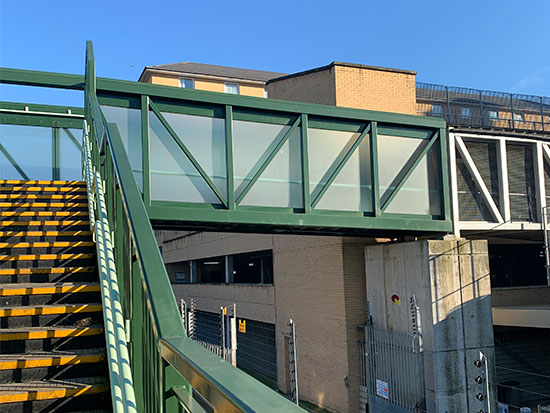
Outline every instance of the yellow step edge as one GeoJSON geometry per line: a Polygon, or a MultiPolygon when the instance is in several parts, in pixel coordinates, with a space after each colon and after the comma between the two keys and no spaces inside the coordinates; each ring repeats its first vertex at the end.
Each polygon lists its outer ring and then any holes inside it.
{"type": "Polygon", "coordinates": [[[0,202],[0,207],[5,208],[47,208],[45,207],[52,208],[67,208],[86,207],[89,205],[86,203],[82,203],[68,202],[70,203],[53,202],[49,203],[45,202],[0,202]]]}
{"type": "Polygon", "coordinates": [[[2,360],[0,354],[0,370],[10,370],[30,368],[50,367],[57,366],[83,364],[100,363],[106,359],[104,354],[87,354],[82,355],[68,355],[64,356],[58,355],[47,357],[46,355],[42,358],[27,358],[29,359],[22,358],[15,360],[2,360]]]}
{"type": "Polygon", "coordinates": [[[30,237],[53,236],[91,236],[91,231],[0,231],[0,237],[30,237]]]}
{"type": "Polygon", "coordinates": [[[40,400],[56,399],[92,395],[107,392],[109,389],[108,385],[104,384],[98,385],[84,385],[81,387],[69,389],[43,390],[22,391],[14,390],[12,392],[5,394],[0,394],[0,404],[2,404],[40,400]]]}
{"type": "Polygon", "coordinates": [[[0,248],[50,248],[73,247],[84,247],[91,246],[95,245],[94,242],[88,241],[77,241],[73,242],[67,241],[54,241],[50,242],[26,242],[10,243],[6,243],[0,242],[0,248]]]}
{"type": "Polygon", "coordinates": [[[35,286],[19,287],[7,288],[0,285],[0,296],[38,295],[57,294],[73,293],[96,292],[100,291],[100,286],[91,284],[83,284],[78,285],[72,284],[49,286],[40,286],[37,283],[35,286]]]}
{"type": "Polygon", "coordinates": [[[55,338],[77,337],[97,335],[102,334],[104,330],[100,327],[92,326],[94,327],[76,328],[67,328],[49,329],[30,331],[16,331],[0,330],[0,342],[5,341],[36,340],[55,338]]]}
{"type": "Polygon", "coordinates": [[[0,308],[0,317],[11,317],[30,316],[45,315],[70,314],[96,312],[102,312],[102,304],[68,304],[66,305],[59,305],[27,307],[0,308]]]}
{"type": "Polygon", "coordinates": [[[1,221],[0,219],[0,227],[5,226],[63,226],[90,225],[89,221],[81,220],[72,220],[52,221],[54,220],[40,221],[35,220],[33,221],[19,221],[9,220],[1,221]]]}
{"type": "Polygon", "coordinates": [[[23,199],[27,200],[32,199],[45,199],[66,200],[87,200],[87,195],[58,194],[29,194],[25,193],[23,194],[0,194],[0,199],[23,199]]]}
{"type": "Polygon", "coordinates": [[[41,260],[58,260],[81,259],[90,259],[96,256],[92,254],[31,254],[29,255],[0,255],[0,261],[18,261],[41,260]]]}
{"type": "Polygon", "coordinates": [[[44,180],[8,180],[0,179],[0,185],[5,184],[27,184],[32,185],[30,184],[39,185],[82,185],[82,186],[86,185],[86,181],[64,180],[50,180],[52,181],[44,180]]]}
{"type": "Polygon", "coordinates": [[[0,269],[0,275],[24,275],[47,274],[67,274],[87,272],[93,272],[96,270],[95,267],[58,267],[56,268],[20,268],[0,269]]]}
{"type": "Polygon", "coordinates": [[[0,187],[0,191],[7,192],[19,191],[38,192],[86,192],[88,188],[84,187],[66,187],[62,186],[58,187],[44,187],[22,186],[15,186],[11,187],[0,187]]]}
{"type": "Polygon", "coordinates": [[[15,211],[0,211],[0,216],[16,216],[20,217],[33,216],[89,216],[88,211],[25,211],[21,212],[15,211]]]}

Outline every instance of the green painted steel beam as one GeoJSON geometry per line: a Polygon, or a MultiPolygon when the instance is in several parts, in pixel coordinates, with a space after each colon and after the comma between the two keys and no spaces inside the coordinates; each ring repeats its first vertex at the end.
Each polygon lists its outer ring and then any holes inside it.
{"type": "Polygon", "coordinates": [[[143,199],[146,206],[149,206],[151,202],[151,191],[150,158],[150,147],[149,124],[149,98],[146,96],[141,96],[141,132],[142,154],[142,175],[143,195],[143,199]]]}
{"type": "Polygon", "coordinates": [[[51,87],[55,88],[75,90],[84,90],[84,76],[80,75],[69,74],[37,71],[7,68],[0,68],[0,83],[21,85],[28,86],[51,87]]]}
{"type": "Polygon", "coordinates": [[[27,126],[48,127],[56,127],[76,129],[81,129],[83,120],[82,118],[65,118],[57,116],[31,114],[0,112],[0,124],[6,124],[27,126]]]}
{"type": "Polygon", "coordinates": [[[149,105],[159,120],[166,129],[177,144],[184,153],[188,159],[196,169],[204,180],[220,201],[223,205],[227,207],[227,201],[207,174],[202,167],[198,161],[173,129],[169,123],[158,109],[154,103],[150,100],[149,105]]]}
{"type": "Polygon", "coordinates": [[[231,106],[227,105],[225,108],[225,135],[226,157],[226,168],[227,190],[227,205],[229,210],[234,210],[236,206],[235,199],[235,187],[234,166],[233,159],[234,161],[233,148],[233,114],[231,106]]]}
{"type": "Polygon", "coordinates": [[[378,162],[379,158],[378,153],[378,122],[371,122],[370,145],[370,162],[371,166],[372,188],[372,202],[374,214],[375,218],[376,217],[381,215],[380,198],[379,171],[379,166],[378,162]]]}
{"type": "Polygon", "coordinates": [[[270,150],[268,147],[267,151],[258,159],[262,159],[266,154],[267,157],[260,166],[243,190],[239,195],[236,200],[236,205],[240,204],[245,197],[252,188],[259,178],[269,165],[270,163],[278,153],[282,147],[288,140],[292,134],[293,134],[300,123],[302,117],[297,117],[290,128],[288,130],[279,140],[275,146],[275,147],[270,150]]]}
{"type": "Polygon", "coordinates": [[[197,208],[180,205],[152,201],[152,206],[147,209],[150,219],[158,224],[163,223],[167,226],[180,224],[184,226],[194,223],[214,224],[224,226],[228,229],[240,226],[249,228],[256,226],[267,228],[279,228],[288,227],[296,230],[301,228],[306,232],[312,229],[319,231],[345,233],[348,229],[350,234],[361,230],[365,236],[373,232],[381,233],[390,231],[396,233],[405,231],[419,233],[435,232],[446,233],[452,231],[452,222],[448,220],[419,215],[402,215],[385,214],[379,217],[367,216],[359,212],[357,213],[341,211],[323,211],[322,213],[312,212],[308,214],[300,213],[292,213],[285,209],[252,207],[232,211],[220,209],[197,208]]]}
{"type": "Polygon", "coordinates": [[[82,107],[74,107],[51,105],[36,104],[30,103],[8,102],[4,101],[0,101],[0,110],[20,111],[37,112],[52,114],[68,115],[75,116],[84,116],[84,111],[82,107]]]}
{"type": "Polygon", "coordinates": [[[65,128],[63,128],[64,131],[67,135],[71,141],[75,146],[75,147],[81,151],[82,151],[82,147],[79,141],[78,140],[72,133],[69,129],[65,128]]]}
{"type": "MultiPolygon", "coordinates": [[[[312,204],[312,208],[315,208],[320,201],[323,196],[329,188],[340,172],[363,141],[365,137],[370,131],[370,124],[365,126],[363,130],[352,145],[344,156],[344,157],[339,160],[337,158],[335,161],[328,170],[328,171],[332,170],[332,173],[328,177],[325,184],[318,193],[315,197],[312,204]]],[[[322,181],[326,180],[324,176],[321,180],[322,181]]]]}
{"type": "Polygon", "coordinates": [[[312,208],[311,204],[309,167],[308,132],[308,116],[305,114],[301,114],[301,134],[300,138],[301,142],[301,161],[302,183],[302,197],[304,209],[304,213],[309,214],[312,208]]]}
{"type": "Polygon", "coordinates": [[[11,165],[15,168],[22,178],[23,179],[28,180],[29,178],[28,176],[22,169],[11,155],[4,146],[0,143],[0,152],[7,158],[11,165]]]}
{"type": "Polygon", "coordinates": [[[398,193],[413,172],[427,154],[429,150],[438,139],[439,137],[439,130],[433,133],[431,138],[420,152],[416,154],[416,157],[410,159],[403,167],[389,187],[389,188],[393,188],[387,196],[383,196],[381,211],[384,212],[398,193]]]}

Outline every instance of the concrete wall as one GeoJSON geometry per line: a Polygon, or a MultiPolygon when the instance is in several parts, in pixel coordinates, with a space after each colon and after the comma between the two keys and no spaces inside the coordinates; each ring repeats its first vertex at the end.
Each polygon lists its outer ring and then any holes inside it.
{"type": "Polygon", "coordinates": [[[531,286],[527,287],[503,288],[496,288],[492,289],[492,303],[493,307],[531,306],[546,305],[550,305],[550,286],[531,286]]]}
{"type": "MultiPolygon", "coordinates": [[[[366,288],[374,325],[395,331],[410,332],[412,324],[407,300],[414,294],[420,309],[423,329],[425,381],[427,408],[428,412],[461,412],[486,410],[485,405],[474,397],[480,392],[485,393],[485,387],[473,381],[481,371],[473,364],[479,357],[480,350],[489,358],[490,377],[495,378],[494,363],[494,348],[491,311],[489,265],[486,241],[445,240],[441,241],[426,241],[366,247],[366,288]],[[401,306],[391,301],[392,294],[401,297],[401,306]]],[[[497,395],[493,380],[490,394],[497,395]]],[[[496,411],[496,405],[491,407],[496,411]]]]}

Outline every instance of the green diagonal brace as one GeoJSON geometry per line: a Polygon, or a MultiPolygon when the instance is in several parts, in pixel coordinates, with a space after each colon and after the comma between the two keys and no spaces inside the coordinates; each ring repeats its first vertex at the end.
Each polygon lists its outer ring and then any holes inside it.
{"type": "MultiPolygon", "coordinates": [[[[390,194],[383,202],[381,210],[384,212],[395,197],[406,181],[424,157],[435,142],[439,137],[439,131],[435,131],[432,135],[428,143],[424,148],[418,155],[412,164],[407,168],[405,173],[394,188],[390,194]]],[[[394,185],[395,181],[403,171],[407,167],[405,166],[390,185],[390,189],[394,185]]]]}
{"type": "Polygon", "coordinates": [[[202,168],[199,163],[176,133],[163,116],[160,111],[154,103],[150,100],[149,105],[150,107],[163,125],[178,145],[183,151],[189,160],[193,165],[224,206],[227,207],[227,202],[225,198],[218,189],[208,175],[202,168]]]}
{"type": "Polygon", "coordinates": [[[81,145],[69,129],[65,128],[63,128],[63,129],[75,146],[81,151],[82,151],[82,147],[81,145]]]}
{"type": "Polygon", "coordinates": [[[29,178],[25,173],[19,166],[12,156],[9,153],[1,143],[0,145],[0,150],[5,156],[9,161],[15,169],[16,169],[23,179],[28,180],[29,178]]]}
{"type": "Polygon", "coordinates": [[[236,200],[237,206],[241,202],[251,189],[256,182],[285,143],[294,132],[300,123],[301,121],[301,117],[299,115],[291,127],[279,141],[275,147],[261,166],[254,175],[250,182],[247,185],[236,200]]]}
{"type": "MultiPolygon", "coordinates": [[[[359,136],[345,155],[340,161],[337,166],[329,177],[325,184],[315,198],[312,203],[312,208],[315,208],[321,199],[340,172],[346,164],[355,151],[359,146],[362,142],[370,130],[370,124],[365,126],[363,132],[359,136]]],[[[328,170],[330,170],[338,160],[336,159],[328,170]]]]}

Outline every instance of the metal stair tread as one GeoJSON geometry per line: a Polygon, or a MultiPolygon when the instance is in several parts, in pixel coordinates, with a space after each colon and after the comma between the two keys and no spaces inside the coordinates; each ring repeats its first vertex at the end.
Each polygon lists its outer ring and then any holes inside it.
{"type": "Polygon", "coordinates": [[[89,226],[90,222],[86,220],[34,220],[28,221],[8,220],[0,221],[0,227],[5,226],[80,226],[84,225],[89,226]]]}
{"type": "MultiPolygon", "coordinates": [[[[79,292],[84,289],[89,290],[98,291],[100,290],[100,286],[99,282],[77,282],[71,283],[64,282],[60,283],[10,283],[0,284],[0,296],[9,295],[10,291],[24,290],[32,295],[33,290],[52,290],[62,292],[65,290],[76,289],[78,290],[68,292],[79,292]]],[[[46,292],[45,294],[53,294],[50,292],[46,292]]]]}
{"type": "Polygon", "coordinates": [[[5,242],[0,242],[0,248],[31,248],[64,247],[93,246],[95,243],[92,241],[32,241],[28,242],[24,241],[22,242],[17,242],[13,243],[5,242]]]}
{"type": "Polygon", "coordinates": [[[14,261],[21,260],[30,261],[53,260],[62,259],[60,260],[69,259],[90,259],[95,257],[95,252],[93,253],[73,253],[33,254],[9,255],[0,255],[0,261],[14,261]]]}
{"type": "Polygon", "coordinates": [[[31,335],[34,333],[48,332],[52,332],[52,333],[68,331],[84,332],[92,330],[99,330],[103,331],[103,325],[99,324],[93,324],[83,327],[77,327],[70,325],[41,326],[31,327],[4,328],[0,329],[0,337],[10,335],[27,333],[31,335]]]}
{"type": "Polygon", "coordinates": [[[88,195],[61,194],[51,193],[37,194],[39,193],[29,193],[1,194],[0,192],[0,199],[26,199],[24,200],[33,199],[45,199],[68,200],[86,200],[88,195]]]}
{"type": "Polygon", "coordinates": [[[36,217],[43,216],[65,216],[69,217],[76,216],[88,216],[90,212],[86,211],[1,211],[0,216],[5,217],[17,217],[38,216],[36,217]]]}
{"type": "Polygon", "coordinates": [[[0,307],[0,317],[15,317],[19,316],[42,315],[65,314],[73,314],[95,312],[102,311],[102,305],[99,301],[95,303],[58,304],[46,305],[15,306],[11,306],[8,308],[4,308],[0,307]],[[31,313],[33,312],[37,314],[23,314],[26,313],[31,313]],[[63,312],[63,309],[68,310],[63,312]]]}
{"type": "Polygon", "coordinates": [[[76,186],[27,186],[21,185],[19,186],[0,186],[0,191],[25,192],[84,192],[87,190],[86,187],[76,186]]]}
{"type": "Polygon", "coordinates": [[[86,230],[74,231],[20,231],[14,230],[16,231],[0,231],[0,237],[27,237],[56,236],[70,236],[74,237],[87,236],[91,236],[91,232],[86,230]]]}
{"type": "Polygon", "coordinates": [[[92,348],[90,349],[63,351],[47,351],[31,353],[17,354],[8,354],[0,355],[0,371],[45,367],[63,366],[79,364],[85,364],[103,362],[106,358],[106,348],[92,348]]]}
{"type": "Polygon", "coordinates": [[[0,179],[0,185],[53,185],[72,186],[70,185],[79,186],[85,186],[87,181],[75,180],[26,180],[4,179],[0,179]]]}
{"type": "Polygon", "coordinates": [[[55,267],[53,268],[49,267],[41,268],[43,267],[33,268],[16,268],[0,269],[0,276],[4,275],[8,276],[15,275],[26,275],[49,274],[61,274],[72,273],[89,272],[93,272],[98,269],[94,266],[79,266],[77,267],[55,267]]]}
{"type": "Polygon", "coordinates": [[[0,394],[4,394],[4,392],[17,391],[30,391],[45,388],[75,388],[79,387],[106,384],[109,382],[105,378],[101,377],[88,377],[84,378],[65,380],[32,381],[30,382],[18,383],[0,384],[0,394]]]}

